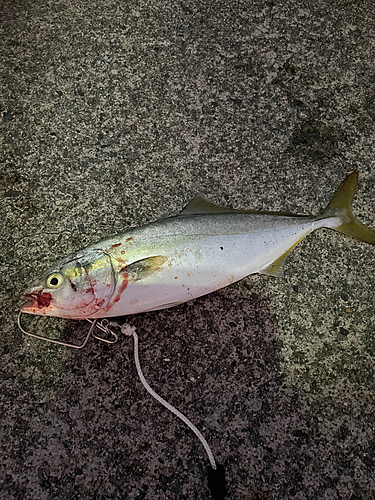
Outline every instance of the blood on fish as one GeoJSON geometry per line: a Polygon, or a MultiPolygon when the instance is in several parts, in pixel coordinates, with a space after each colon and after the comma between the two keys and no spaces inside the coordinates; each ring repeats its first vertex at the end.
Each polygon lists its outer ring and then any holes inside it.
{"type": "Polygon", "coordinates": [[[122,294],[127,287],[129,282],[129,275],[126,273],[124,273],[121,275],[123,279],[120,287],[119,290],[113,300],[111,305],[109,306],[111,307],[120,300],[122,294]]]}
{"type": "Polygon", "coordinates": [[[50,303],[52,299],[52,297],[51,293],[47,292],[46,292],[39,294],[36,298],[38,307],[41,308],[50,306],[50,303]]]}
{"type": "Polygon", "coordinates": [[[113,245],[112,244],[111,248],[115,248],[121,246],[122,244],[123,243],[118,243],[113,245]]]}
{"type": "Polygon", "coordinates": [[[52,299],[52,295],[48,292],[44,292],[44,293],[41,291],[36,294],[25,294],[25,298],[34,300],[33,301],[33,307],[37,306],[39,309],[43,309],[45,307],[49,307],[52,299]]]}

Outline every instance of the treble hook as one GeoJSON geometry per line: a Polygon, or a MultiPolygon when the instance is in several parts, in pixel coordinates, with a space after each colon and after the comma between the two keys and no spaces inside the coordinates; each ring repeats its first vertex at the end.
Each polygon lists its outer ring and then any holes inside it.
{"type": "Polygon", "coordinates": [[[98,340],[99,340],[108,344],[115,344],[118,340],[118,336],[108,327],[110,322],[106,319],[104,319],[97,325],[98,318],[93,320],[87,319],[91,325],[89,330],[81,345],[72,344],[34,334],[26,331],[21,324],[21,318],[22,312],[20,311],[17,318],[17,323],[20,330],[25,334],[32,337],[37,339],[42,340],[67,347],[78,349],[85,347],[91,335],[98,340]],[[95,327],[96,327],[105,333],[113,336],[113,340],[106,339],[94,333],[95,327]]]}

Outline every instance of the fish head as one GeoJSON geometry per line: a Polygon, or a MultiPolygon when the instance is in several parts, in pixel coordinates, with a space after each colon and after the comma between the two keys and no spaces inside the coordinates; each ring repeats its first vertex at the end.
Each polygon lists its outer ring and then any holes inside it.
{"type": "Polygon", "coordinates": [[[112,257],[101,249],[87,249],[77,254],[69,257],[59,262],[32,285],[23,295],[23,303],[21,307],[21,312],[38,315],[55,316],[64,318],[83,319],[94,317],[97,312],[105,309],[116,289],[116,279],[112,257]]]}

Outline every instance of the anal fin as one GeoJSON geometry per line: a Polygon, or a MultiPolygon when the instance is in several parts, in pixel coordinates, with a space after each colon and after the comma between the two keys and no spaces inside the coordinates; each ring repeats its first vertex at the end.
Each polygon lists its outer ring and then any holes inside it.
{"type": "Polygon", "coordinates": [[[289,249],[288,251],[274,261],[266,267],[260,271],[260,274],[268,275],[276,277],[283,277],[283,266],[286,256],[289,252],[289,249]]]}
{"type": "Polygon", "coordinates": [[[270,263],[266,267],[259,271],[260,274],[263,274],[278,277],[283,277],[283,265],[287,256],[291,250],[307,236],[311,231],[309,231],[304,235],[285,252],[275,260],[270,263]]]}

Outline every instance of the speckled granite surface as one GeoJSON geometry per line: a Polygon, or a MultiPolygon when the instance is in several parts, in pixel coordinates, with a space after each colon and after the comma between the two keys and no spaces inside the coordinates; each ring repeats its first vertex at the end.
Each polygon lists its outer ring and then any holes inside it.
{"type": "MultiPolygon", "coordinates": [[[[1,422],[0,497],[6,499],[210,499],[205,473],[206,455],[191,433],[178,420],[150,398],[137,379],[130,340],[122,337],[112,348],[92,341],[81,353],[41,343],[21,335],[16,326],[19,296],[26,286],[57,259],[100,238],[177,212],[199,191],[216,201],[233,207],[315,214],[323,207],[346,174],[358,167],[360,174],[355,212],[364,222],[375,227],[374,181],[375,97],[375,10],[373,1],[270,1],[210,2],[176,1],[4,1],[0,4],[0,207],[1,269],[0,404],[1,422]]],[[[142,365],[151,385],[196,423],[227,470],[228,497],[235,500],[286,499],[330,499],[367,500],[375,497],[374,386],[374,248],[323,229],[304,240],[287,259],[284,279],[253,276],[219,292],[170,310],[129,317],[139,334],[142,365]]],[[[65,339],[84,335],[85,323],[69,321],[59,323],[65,339]]],[[[54,328],[48,320],[35,321],[34,331],[44,333],[54,328]]]]}

